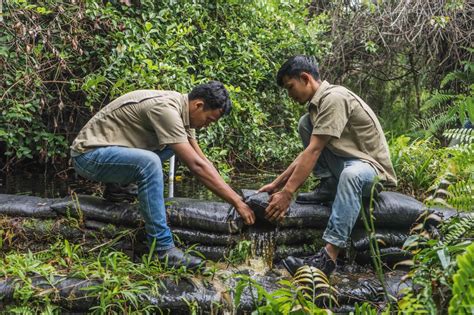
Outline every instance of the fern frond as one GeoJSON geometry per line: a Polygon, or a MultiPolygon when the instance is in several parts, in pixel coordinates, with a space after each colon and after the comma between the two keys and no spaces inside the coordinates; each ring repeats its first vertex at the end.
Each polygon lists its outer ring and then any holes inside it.
{"type": "Polygon", "coordinates": [[[336,296],[338,293],[336,289],[330,285],[329,280],[325,274],[320,270],[314,267],[305,265],[299,268],[296,273],[294,277],[293,284],[298,286],[302,286],[305,293],[305,298],[310,300],[314,304],[318,298],[325,297],[331,300],[337,305],[338,304],[336,296]]]}
{"type": "Polygon", "coordinates": [[[456,117],[453,117],[449,111],[441,112],[442,113],[433,114],[429,117],[419,119],[415,119],[412,123],[412,128],[416,129],[419,128],[426,130],[433,130],[435,132],[445,126],[452,122],[456,121],[456,117]]]}
{"type": "Polygon", "coordinates": [[[453,295],[449,304],[449,314],[474,314],[474,243],[466,247],[466,251],[464,254],[457,257],[457,262],[458,270],[453,278],[453,286],[452,291],[453,295]]]}
{"type": "Polygon", "coordinates": [[[437,91],[426,101],[424,105],[420,108],[421,112],[427,112],[432,109],[436,107],[440,107],[441,105],[445,105],[450,101],[456,98],[457,94],[452,94],[447,91],[437,91]]]}
{"type": "Polygon", "coordinates": [[[474,180],[468,180],[466,181],[461,181],[455,184],[450,186],[448,190],[450,194],[447,200],[449,204],[458,210],[463,210],[472,211],[474,208],[474,197],[473,192],[474,180]]]}
{"type": "Polygon", "coordinates": [[[443,88],[449,83],[453,81],[457,80],[461,81],[467,85],[471,84],[472,83],[474,78],[473,74],[468,71],[463,71],[457,70],[459,71],[454,71],[447,74],[442,80],[439,87],[443,88]]]}
{"type": "Polygon", "coordinates": [[[443,244],[450,244],[455,242],[459,242],[462,237],[467,235],[470,231],[471,234],[474,229],[474,215],[469,215],[466,217],[460,218],[458,222],[454,221],[454,223],[448,224],[445,228],[447,233],[443,239],[443,244]]]}
{"type": "Polygon", "coordinates": [[[443,136],[448,140],[456,140],[463,144],[468,143],[474,143],[474,129],[460,128],[456,128],[454,129],[449,129],[443,132],[443,136]]]}

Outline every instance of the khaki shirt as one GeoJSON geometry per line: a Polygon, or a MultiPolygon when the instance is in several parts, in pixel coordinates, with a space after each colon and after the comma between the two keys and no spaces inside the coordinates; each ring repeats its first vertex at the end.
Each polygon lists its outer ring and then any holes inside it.
{"type": "Polygon", "coordinates": [[[138,90],[126,94],[116,99],[102,109],[92,117],[79,133],[71,146],[71,155],[76,156],[97,147],[110,146],[119,146],[144,149],[154,151],[163,149],[166,145],[171,144],[189,142],[188,138],[195,138],[195,131],[189,127],[189,107],[188,96],[174,91],[144,90],[138,90]]]}
{"type": "Polygon", "coordinates": [[[320,86],[313,97],[310,101],[308,107],[313,128],[312,134],[317,135],[328,135],[332,136],[327,145],[328,149],[337,155],[345,157],[354,157],[369,162],[377,171],[381,179],[392,185],[396,185],[397,181],[396,176],[390,158],[389,150],[387,142],[381,126],[375,114],[367,104],[359,97],[349,90],[341,86],[331,85],[325,80],[320,86]]]}

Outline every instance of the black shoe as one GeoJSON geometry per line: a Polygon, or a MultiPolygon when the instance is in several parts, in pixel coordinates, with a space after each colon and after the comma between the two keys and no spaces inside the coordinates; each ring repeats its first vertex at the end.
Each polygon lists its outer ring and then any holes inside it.
{"type": "Polygon", "coordinates": [[[302,204],[317,204],[334,201],[337,189],[337,179],[333,177],[321,178],[319,185],[318,185],[313,192],[303,193],[298,194],[297,199],[296,197],[296,202],[302,204]]]}
{"type": "Polygon", "coordinates": [[[183,252],[183,251],[175,247],[165,250],[157,251],[157,257],[160,262],[165,264],[169,267],[178,268],[181,266],[185,266],[187,270],[195,270],[202,266],[204,261],[200,258],[191,255],[183,252]]]}
{"type": "Polygon", "coordinates": [[[107,183],[103,195],[103,197],[108,200],[114,202],[128,201],[133,202],[138,195],[138,187],[135,183],[131,183],[127,185],[122,185],[115,183],[107,183]]]}
{"type": "Polygon", "coordinates": [[[304,259],[294,257],[290,256],[283,260],[283,264],[292,276],[296,273],[299,268],[305,265],[311,266],[316,268],[322,271],[328,276],[335,270],[336,264],[329,256],[325,248],[322,248],[316,255],[308,257],[304,259]]]}

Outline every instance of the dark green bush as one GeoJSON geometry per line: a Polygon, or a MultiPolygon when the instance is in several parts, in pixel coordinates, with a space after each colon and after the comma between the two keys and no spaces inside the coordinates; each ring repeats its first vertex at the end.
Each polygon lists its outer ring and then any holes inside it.
{"type": "Polygon", "coordinates": [[[42,1],[15,0],[5,4],[3,44],[0,49],[1,69],[5,79],[1,85],[0,142],[4,148],[5,161],[10,163],[38,157],[41,162],[63,161],[68,151],[67,146],[86,121],[113,98],[135,89],[170,89],[187,93],[194,85],[213,79],[223,81],[231,92],[235,107],[231,116],[199,134],[204,149],[212,159],[232,165],[247,163],[260,165],[285,161],[293,157],[299,147],[296,131],[296,120],[303,107],[292,104],[274,84],[274,77],[279,65],[290,55],[297,53],[320,54],[326,51],[329,42],[321,36],[327,27],[323,18],[305,24],[305,10],[303,2],[293,1],[283,4],[278,1],[217,2],[213,1],[140,1],[140,5],[124,6],[114,2],[78,1],[74,3],[48,0],[42,1]]]}

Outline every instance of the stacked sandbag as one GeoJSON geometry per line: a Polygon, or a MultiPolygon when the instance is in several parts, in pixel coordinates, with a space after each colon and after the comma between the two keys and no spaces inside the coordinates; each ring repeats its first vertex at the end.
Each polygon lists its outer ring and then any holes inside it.
{"type": "MultiPolygon", "coordinates": [[[[382,229],[377,229],[373,237],[377,243],[380,253],[380,257],[383,263],[392,268],[397,263],[404,260],[410,259],[412,256],[410,252],[402,249],[402,247],[405,241],[409,236],[409,230],[386,229],[380,228],[382,229]]],[[[358,263],[363,265],[372,263],[372,254],[370,250],[370,239],[366,230],[359,228],[353,230],[351,237],[351,244],[355,254],[355,261],[358,263]]]]}
{"type": "MultiPolygon", "coordinates": [[[[428,223],[435,224],[457,214],[453,209],[427,208],[424,204],[409,196],[394,192],[381,192],[373,203],[373,210],[371,214],[376,231],[376,237],[380,249],[382,261],[391,266],[400,261],[410,258],[411,254],[401,248],[408,236],[409,230],[416,221],[425,214],[429,218],[428,223]]],[[[266,192],[260,193],[254,190],[243,190],[243,195],[247,203],[255,213],[258,221],[262,224],[276,227],[281,230],[286,229],[300,230],[304,232],[313,229],[325,230],[331,213],[331,208],[325,205],[317,204],[301,204],[292,202],[283,221],[277,224],[265,220],[265,210],[269,203],[269,196],[266,192]]],[[[364,264],[371,263],[371,255],[369,249],[369,239],[365,232],[362,214],[357,222],[352,235],[352,246],[356,253],[355,257],[358,262],[364,264]]],[[[279,258],[287,254],[295,256],[304,256],[308,251],[308,243],[302,243],[299,250],[290,247],[276,257],[279,258]]],[[[369,200],[363,200],[364,211],[368,214],[369,200]]]]}
{"type": "Polygon", "coordinates": [[[201,253],[207,259],[216,261],[223,259],[228,255],[230,250],[241,238],[240,234],[244,225],[242,219],[237,212],[234,207],[226,203],[213,201],[205,201],[187,198],[171,198],[166,201],[168,218],[173,232],[178,239],[188,246],[195,245],[192,249],[201,253]]]}
{"type": "MultiPolygon", "coordinates": [[[[233,206],[226,203],[185,198],[171,198],[166,201],[168,221],[176,239],[188,246],[194,245],[193,249],[202,253],[207,259],[216,260],[225,258],[240,240],[251,240],[255,255],[270,254],[275,262],[289,255],[302,256],[313,254],[324,244],[321,239],[331,212],[328,206],[292,203],[285,219],[277,225],[267,221],[264,217],[264,211],[268,204],[269,194],[243,189],[243,196],[257,216],[257,225],[247,228],[233,206]]],[[[115,203],[93,196],[77,196],[58,199],[47,199],[29,196],[0,195],[0,217],[38,219],[37,223],[25,227],[17,236],[16,241],[24,241],[25,248],[31,245],[36,240],[39,244],[42,235],[51,235],[71,240],[78,240],[93,246],[117,238],[122,229],[136,229],[129,240],[122,238],[112,241],[117,247],[136,255],[146,251],[145,236],[143,229],[143,221],[138,209],[138,203],[132,204],[127,202],[115,203]],[[75,224],[64,224],[70,220],[76,220],[75,224]]],[[[456,214],[455,211],[443,209],[426,209],[423,204],[410,197],[392,192],[382,192],[374,204],[373,219],[381,240],[380,247],[386,251],[385,257],[400,256],[394,248],[400,248],[400,241],[405,238],[409,228],[422,213],[431,213],[430,220],[437,222],[456,214]],[[394,236],[395,232],[397,243],[390,241],[394,236]]],[[[367,246],[353,245],[362,258],[370,257],[367,246]]],[[[360,229],[362,223],[360,219],[357,225],[360,229]]],[[[24,227],[18,222],[17,227],[24,227]]],[[[38,245],[48,245],[44,242],[38,245]]]]}
{"type": "Polygon", "coordinates": [[[288,256],[304,257],[315,254],[324,244],[322,237],[325,228],[330,214],[330,208],[322,205],[305,205],[292,202],[283,221],[276,224],[265,219],[265,210],[268,205],[269,196],[267,192],[258,193],[257,191],[244,189],[242,193],[245,201],[254,212],[257,219],[257,224],[275,229],[275,239],[273,253],[273,262],[277,263],[288,256]]]}

